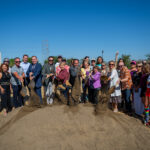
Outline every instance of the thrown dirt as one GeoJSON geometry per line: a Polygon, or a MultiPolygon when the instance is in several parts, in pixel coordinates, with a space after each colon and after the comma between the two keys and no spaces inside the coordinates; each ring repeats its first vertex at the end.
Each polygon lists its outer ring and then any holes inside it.
{"type": "Polygon", "coordinates": [[[113,150],[150,150],[150,129],[143,126],[140,120],[133,118],[121,113],[114,113],[108,109],[105,113],[95,115],[94,111],[94,107],[90,104],[80,104],[76,106],[69,107],[65,105],[60,105],[58,104],[51,107],[36,108],[30,107],[25,107],[17,109],[9,113],[7,117],[0,116],[0,150],[28,150],[48,150],[46,149],[55,150],[113,150]]]}

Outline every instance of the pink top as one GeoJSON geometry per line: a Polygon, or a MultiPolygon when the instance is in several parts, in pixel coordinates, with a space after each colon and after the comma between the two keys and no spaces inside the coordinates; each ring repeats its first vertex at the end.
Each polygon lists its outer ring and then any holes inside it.
{"type": "MultiPolygon", "coordinates": [[[[61,71],[60,66],[57,66],[56,69],[56,75],[57,77],[60,71],[61,71]]],[[[71,68],[67,65],[65,65],[65,68],[69,74],[69,70],[71,68]]]]}

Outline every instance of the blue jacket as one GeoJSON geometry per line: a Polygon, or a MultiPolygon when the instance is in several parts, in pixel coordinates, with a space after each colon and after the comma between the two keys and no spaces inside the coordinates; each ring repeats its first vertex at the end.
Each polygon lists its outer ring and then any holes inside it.
{"type": "Polygon", "coordinates": [[[33,72],[34,79],[35,83],[35,87],[38,88],[40,88],[42,85],[42,68],[41,64],[37,63],[38,64],[35,64],[34,70],[33,68],[33,64],[30,64],[30,65],[26,73],[27,77],[29,77],[30,72],[33,72]]]}

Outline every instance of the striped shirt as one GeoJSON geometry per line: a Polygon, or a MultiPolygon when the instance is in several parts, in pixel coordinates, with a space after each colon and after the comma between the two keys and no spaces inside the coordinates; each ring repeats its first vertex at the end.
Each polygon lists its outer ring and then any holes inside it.
{"type": "Polygon", "coordinates": [[[125,82],[122,82],[121,84],[122,90],[129,89],[131,89],[132,85],[132,78],[131,77],[130,70],[126,67],[124,66],[122,71],[121,69],[120,76],[121,80],[124,79],[128,78],[126,79],[129,79],[125,82]]]}

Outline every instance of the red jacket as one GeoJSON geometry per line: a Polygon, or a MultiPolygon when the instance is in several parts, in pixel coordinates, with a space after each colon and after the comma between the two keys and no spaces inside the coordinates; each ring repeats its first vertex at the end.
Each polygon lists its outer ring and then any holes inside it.
{"type": "Polygon", "coordinates": [[[64,85],[66,82],[66,80],[69,80],[69,74],[66,69],[64,69],[60,71],[57,77],[58,79],[58,81],[62,82],[64,85]]]}

